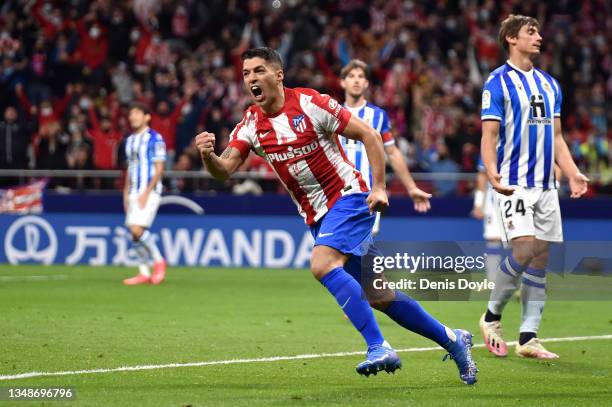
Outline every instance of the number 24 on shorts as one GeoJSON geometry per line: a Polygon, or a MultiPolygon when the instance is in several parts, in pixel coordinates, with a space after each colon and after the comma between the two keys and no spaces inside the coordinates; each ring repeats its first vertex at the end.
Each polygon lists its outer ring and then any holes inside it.
{"type": "MultiPolygon", "coordinates": [[[[511,200],[506,200],[503,204],[504,210],[504,214],[505,218],[509,218],[512,217],[512,207],[513,201],[511,200]]],[[[523,199],[518,199],[517,201],[516,199],[516,204],[514,210],[515,213],[519,213],[523,216],[525,216],[526,212],[523,199]]]]}

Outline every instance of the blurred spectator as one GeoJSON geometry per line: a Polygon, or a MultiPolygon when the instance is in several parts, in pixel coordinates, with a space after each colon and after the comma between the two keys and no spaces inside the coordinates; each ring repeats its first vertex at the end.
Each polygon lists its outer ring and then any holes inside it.
{"type": "Polygon", "coordinates": [[[13,106],[9,106],[4,110],[3,119],[0,123],[0,168],[20,169],[28,167],[27,151],[31,141],[30,135],[26,126],[22,123],[18,122],[17,110],[13,106]]]}
{"type": "MultiPolygon", "coordinates": [[[[17,111],[14,106],[9,106],[4,110],[3,119],[0,123],[0,168],[5,169],[21,169],[29,167],[27,154],[31,139],[30,133],[25,124],[18,121],[17,111]]],[[[17,184],[18,177],[0,177],[0,185],[6,186],[17,184]]]]}
{"type": "MultiPolygon", "coordinates": [[[[455,161],[450,158],[448,149],[445,143],[441,141],[442,142],[437,143],[437,149],[431,164],[431,171],[434,173],[447,173],[452,174],[460,171],[460,167],[455,161]]],[[[458,182],[455,180],[443,180],[434,180],[435,191],[437,195],[444,196],[455,194],[457,191],[458,182]]]]}
{"type": "MultiPolygon", "coordinates": [[[[40,128],[36,148],[37,152],[36,165],[36,169],[59,170],[64,170],[68,168],[66,156],[70,137],[63,131],[58,122],[50,122],[40,128]]],[[[57,177],[53,177],[48,184],[49,187],[66,186],[69,185],[65,179],[57,177]]]]}
{"type": "Polygon", "coordinates": [[[118,130],[113,124],[108,112],[99,120],[96,110],[91,101],[87,101],[87,108],[90,125],[88,132],[89,136],[93,143],[93,164],[96,169],[108,170],[117,168],[117,148],[122,138],[122,134],[118,130]]]}
{"type": "MultiPolygon", "coordinates": [[[[146,102],[155,112],[151,125],[165,137],[169,150],[176,150],[178,168],[188,168],[183,152],[200,129],[215,130],[221,147],[249,101],[242,86],[240,53],[249,47],[267,45],[279,50],[285,63],[285,83],[289,86],[311,87],[341,98],[338,73],[350,58],[362,58],[372,69],[368,99],[388,110],[398,142],[410,145],[411,170],[473,171],[480,140],[480,96],[482,85],[492,69],[502,64],[506,57],[496,41],[500,22],[510,13],[530,14],[539,19],[544,42],[538,65],[559,79],[563,92],[562,119],[571,148],[583,171],[602,175],[593,188],[602,191],[610,188],[610,150],[612,110],[607,102],[612,95],[612,69],[610,19],[612,5],[604,0],[547,2],[533,0],[436,2],[421,0],[350,0],[334,2],[315,0],[281,1],[281,8],[273,8],[271,1],[120,0],[116,1],[82,0],[65,3],[45,0],[13,0],[0,5],[0,108],[19,102],[21,119],[30,118],[30,135],[48,123],[59,122],[61,128],[87,126],[89,111],[82,100],[93,99],[100,117],[109,117],[114,133],[127,134],[125,106],[134,101],[146,102]]],[[[93,164],[100,169],[99,146],[93,142],[93,164]]],[[[193,170],[200,168],[199,158],[192,161],[193,170]]],[[[166,162],[172,169],[173,157],[166,162]]],[[[229,190],[231,185],[218,186],[229,190]]]]}
{"type": "MultiPolygon", "coordinates": [[[[89,170],[94,169],[91,154],[92,147],[90,142],[85,138],[80,128],[76,128],[71,131],[69,143],[67,147],[66,160],[68,169],[83,170],[89,170]]],[[[88,177],[71,178],[69,184],[71,188],[82,189],[91,188],[94,184],[94,180],[88,177]]]]}
{"type": "MultiPolygon", "coordinates": [[[[190,179],[180,178],[175,178],[170,181],[171,187],[172,192],[187,192],[193,190],[193,186],[194,180],[190,179]]],[[[189,154],[183,153],[179,155],[172,169],[176,171],[190,171],[194,169],[192,158],[189,154]]]]}
{"type": "Polygon", "coordinates": [[[176,148],[176,134],[178,123],[182,113],[183,108],[189,101],[196,89],[192,87],[188,87],[185,95],[175,107],[171,110],[168,102],[164,99],[160,99],[152,116],[150,124],[150,127],[154,129],[161,134],[164,139],[168,156],[168,164],[171,168],[174,159],[176,148]]]}
{"type": "Polygon", "coordinates": [[[18,99],[24,111],[31,117],[37,121],[38,126],[42,127],[52,123],[59,123],[62,119],[65,111],[71,99],[72,85],[67,85],[66,93],[63,98],[52,100],[45,98],[39,103],[41,104],[32,103],[24,91],[22,84],[17,84],[15,90],[18,99]]]}

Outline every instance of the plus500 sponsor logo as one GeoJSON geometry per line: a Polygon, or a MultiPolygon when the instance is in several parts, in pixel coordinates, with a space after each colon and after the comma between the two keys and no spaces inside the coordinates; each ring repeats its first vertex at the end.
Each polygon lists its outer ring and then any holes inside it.
{"type": "Polygon", "coordinates": [[[311,143],[302,147],[294,148],[289,146],[286,152],[280,153],[273,153],[267,154],[271,162],[280,162],[292,159],[297,158],[303,157],[311,153],[316,150],[319,146],[317,139],[311,143]]]}

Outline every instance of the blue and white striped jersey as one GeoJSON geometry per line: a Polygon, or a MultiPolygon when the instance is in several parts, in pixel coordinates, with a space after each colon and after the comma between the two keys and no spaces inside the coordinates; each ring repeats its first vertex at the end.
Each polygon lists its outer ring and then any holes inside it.
{"type": "Polygon", "coordinates": [[[485,83],[482,96],[482,105],[481,120],[500,120],[500,127],[497,148],[497,167],[504,185],[516,185],[526,187],[555,188],[554,159],[554,118],[561,115],[562,92],[557,81],[544,71],[535,68],[525,72],[509,62],[493,71],[485,83]]]}
{"type": "MultiPolygon", "coordinates": [[[[164,141],[161,135],[153,129],[147,128],[140,133],[130,135],[126,142],[126,159],[128,163],[129,194],[141,194],[147,187],[154,175],[154,162],[166,161],[166,149],[164,141]]],[[[162,184],[160,180],[153,190],[158,193],[162,193],[162,184]]]]}
{"type": "MultiPolygon", "coordinates": [[[[365,104],[359,107],[351,107],[345,106],[350,112],[366,122],[379,132],[385,146],[391,145],[395,143],[392,133],[388,116],[385,110],[375,105],[366,102],[365,104]]],[[[342,146],[349,161],[355,165],[356,169],[360,171],[363,175],[364,180],[369,188],[371,188],[372,182],[372,176],[369,162],[365,148],[362,142],[350,139],[340,135],[339,139],[342,146]]]]}

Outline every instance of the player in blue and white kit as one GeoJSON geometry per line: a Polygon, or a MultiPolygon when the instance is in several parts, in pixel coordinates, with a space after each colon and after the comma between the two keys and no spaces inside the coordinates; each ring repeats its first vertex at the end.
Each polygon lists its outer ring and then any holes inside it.
{"type": "MultiPolygon", "coordinates": [[[[391,131],[391,125],[385,110],[367,101],[365,95],[369,85],[367,78],[367,64],[361,60],[353,59],[341,71],[341,85],[345,92],[345,106],[353,115],[358,117],[374,128],[382,138],[385,151],[394,172],[399,178],[414,202],[414,208],[419,212],[427,212],[430,208],[429,199],[431,195],[419,189],[411,176],[401,151],[397,147],[391,131]]],[[[362,174],[366,183],[370,188],[372,175],[368,159],[363,143],[340,135],[339,140],[348,158],[362,174]]],[[[373,231],[374,235],[378,234],[380,227],[380,213],[377,213],[373,231]]]]}
{"type": "Polygon", "coordinates": [[[478,172],[477,174],[472,215],[475,219],[483,220],[483,237],[486,241],[486,251],[487,255],[486,260],[487,279],[490,281],[494,280],[496,270],[500,263],[502,254],[501,233],[496,205],[496,201],[495,192],[488,181],[482,159],[479,159],[477,166],[478,172]]]}
{"type": "Polygon", "coordinates": [[[153,222],[160,203],[162,188],[161,182],[166,158],[166,149],[162,136],[154,130],[148,127],[151,117],[148,106],[140,104],[133,104],[129,112],[129,121],[133,132],[127,139],[125,146],[126,159],[128,164],[124,193],[124,207],[126,214],[125,224],[129,228],[133,241],[134,246],[139,258],[139,275],[123,281],[127,285],[148,284],[146,283],[159,284],[165,279],[166,263],[157,246],[153,236],[148,230],[153,222]],[[154,270],[152,276],[149,269],[149,261],[153,262],[154,270]]]}
{"type": "Polygon", "coordinates": [[[539,32],[539,24],[535,18],[511,14],[501,25],[499,36],[500,43],[509,53],[509,60],[490,75],[484,86],[482,97],[482,133],[481,154],[489,181],[497,194],[497,208],[500,219],[502,240],[512,243],[512,253],[503,260],[496,274],[495,288],[492,292],[486,313],[481,317],[480,324],[488,349],[498,356],[505,356],[506,344],[501,335],[501,314],[508,300],[521,283],[522,316],[519,340],[515,352],[519,356],[546,359],[559,357],[544,348],[537,337],[546,295],[546,270],[550,243],[563,241],[559,203],[555,180],[555,162],[568,179],[572,198],[579,198],[587,191],[588,179],[577,169],[562,134],[561,115],[562,92],[558,82],[547,73],[534,67],[533,60],[540,52],[542,38],[539,32]]]}

